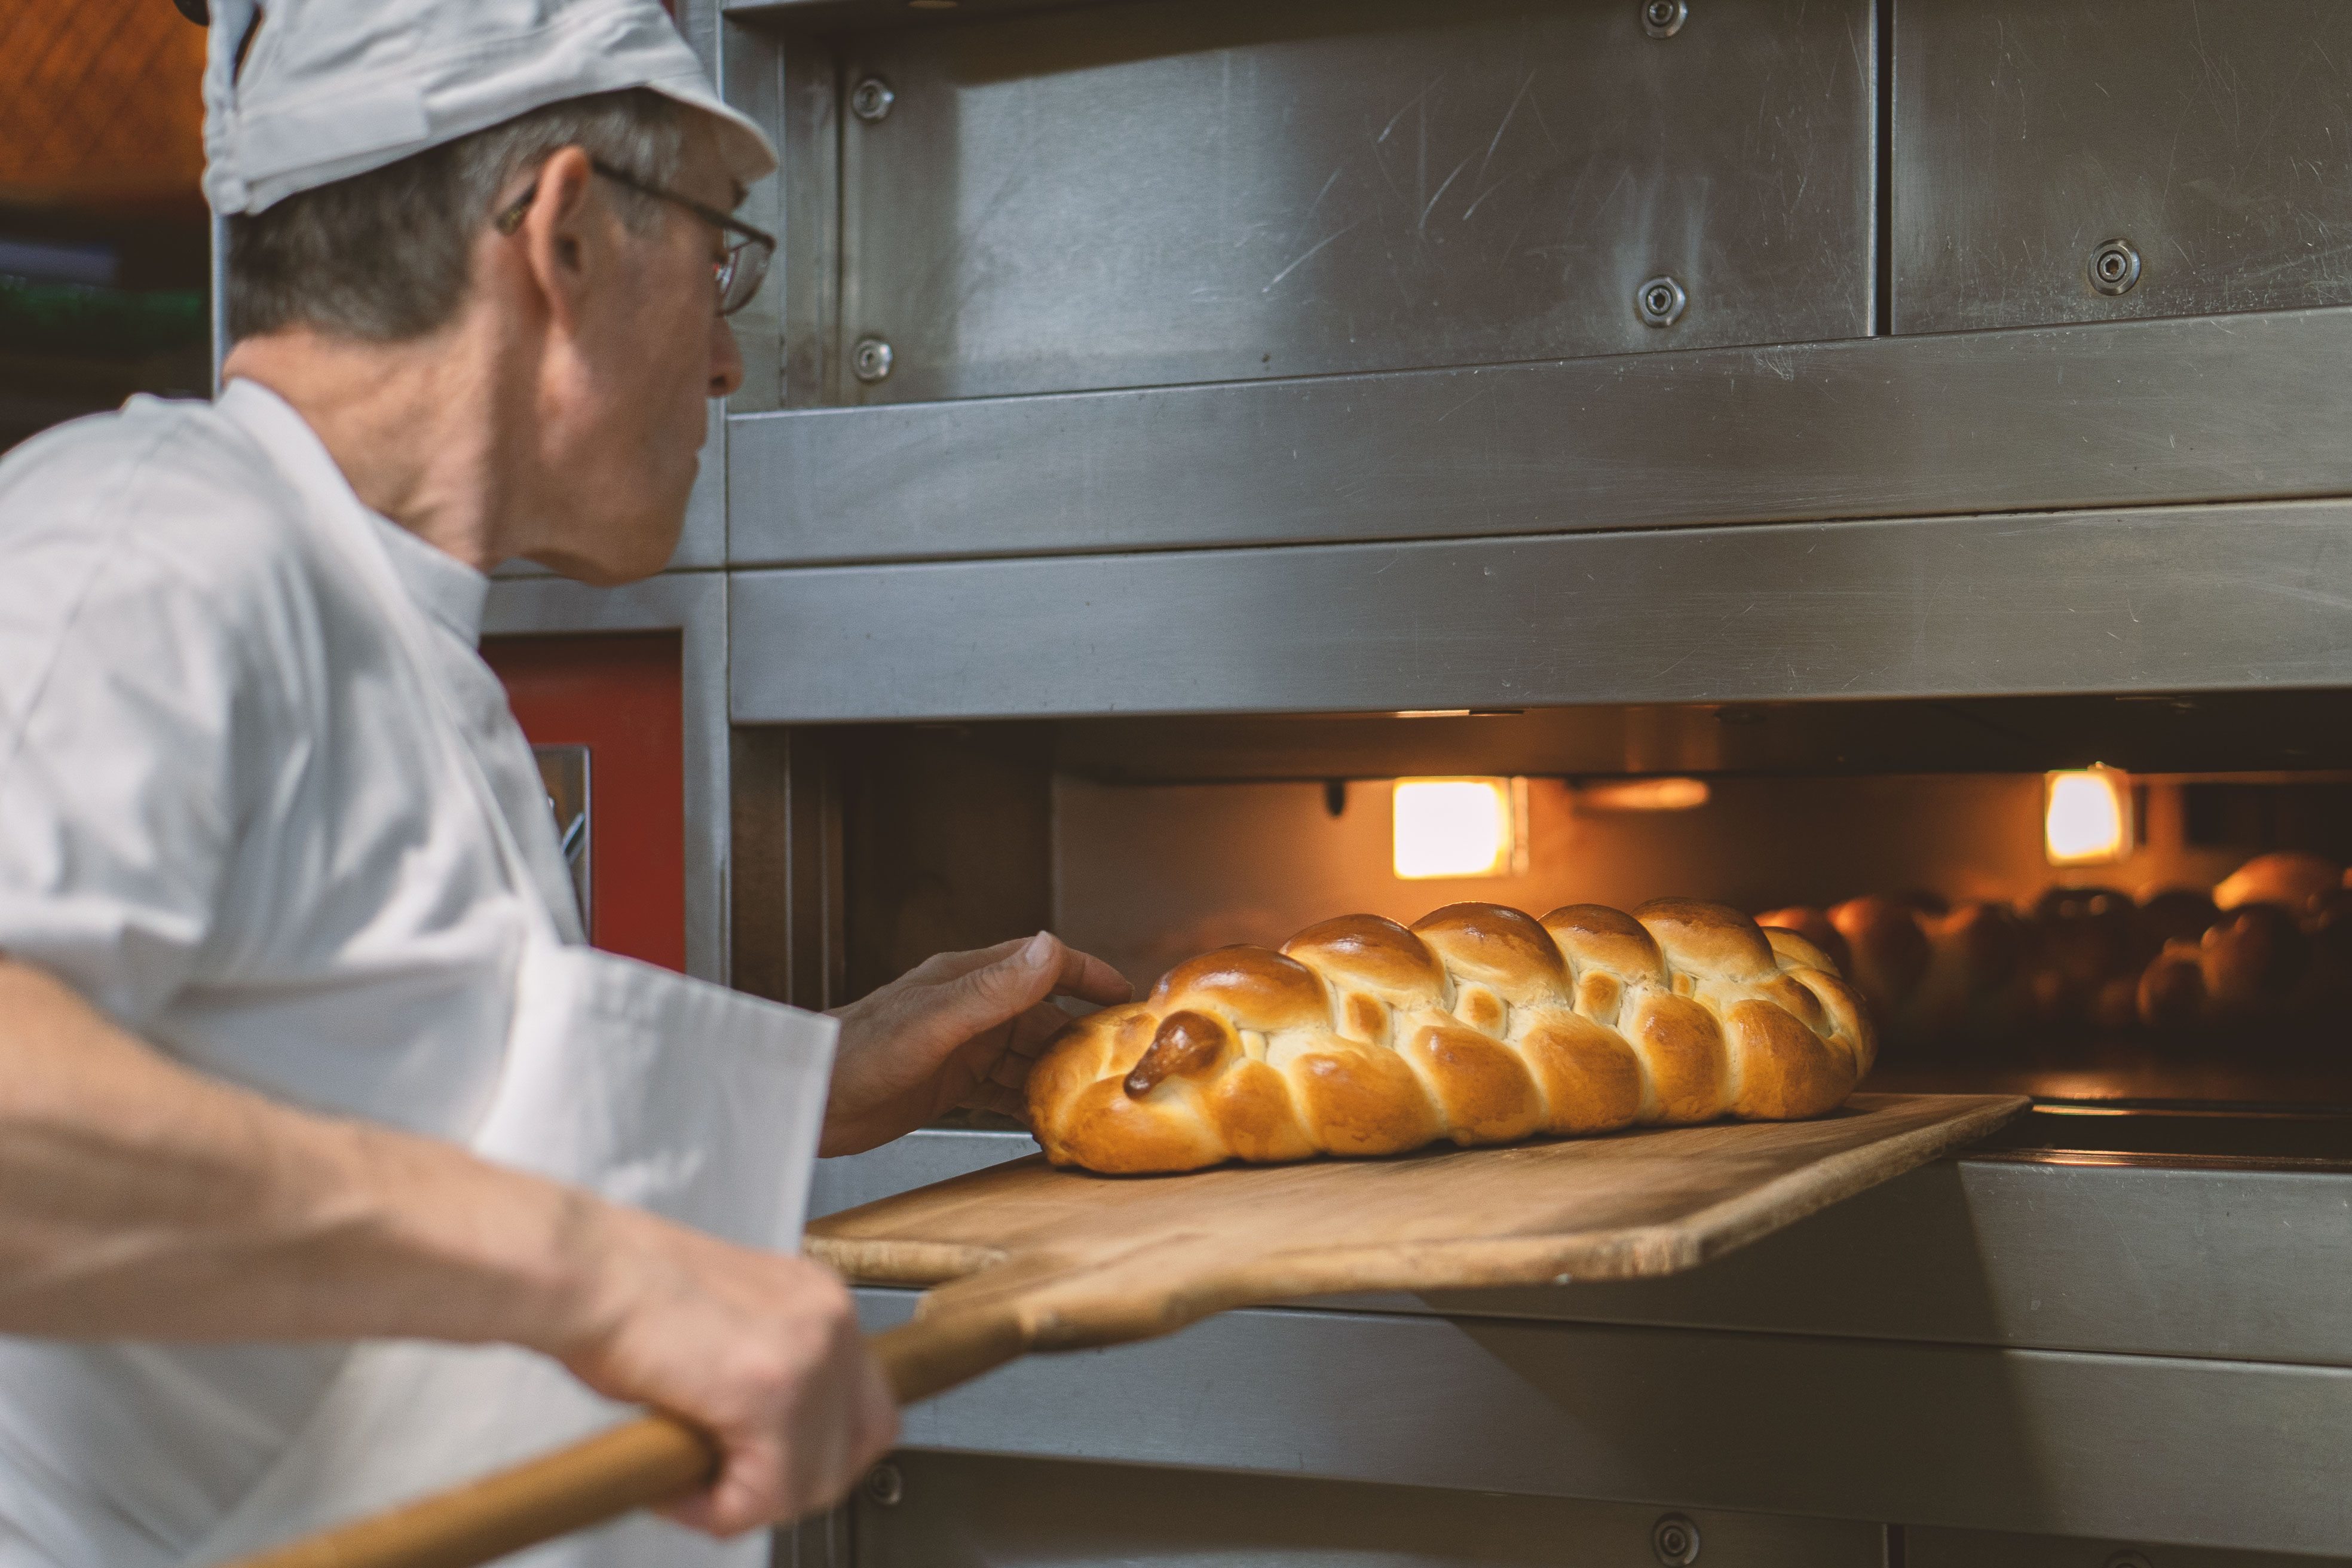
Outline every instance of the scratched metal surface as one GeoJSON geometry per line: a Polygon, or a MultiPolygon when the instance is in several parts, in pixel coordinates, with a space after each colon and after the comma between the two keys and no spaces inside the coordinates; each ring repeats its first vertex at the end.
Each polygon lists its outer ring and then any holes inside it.
{"type": "MultiPolygon", "coordinates": [[[[853,1499],[856,1568],[1007,1568],[1013,1564],[1108,1564],[1156,1568],[1623,1568],[1659,1561],[1651,1544],[1660,1506],[1325,1480],[1305,1477],[908,1449],[892,1456],[899,1493],[887,1505],[865,1489],[853,1499]]],[[[1757,1512],[1698,1510],[1689,1522],[1708,1563],[1748,1568],[1884,1568],[1884,1529],[1874,1522],[1803,1519],[1757,1512]]],[[[1153,1417],[1173,1424],[1177,1409],[1163,1405],[1153,1417]]]]}
{"type": "Polygon", "coordinates": [[[2352,310],[2336,309],[2182,321],[2143,321],[1443,370],[750,416],[730,420],[730,562],[740,565],[1512,533],[2351,494],[2352,310]]]}
{"type": "MultiPolygon", "coordinates": [[[[2137,1542],[2156,1568],[2255,1568],[2242,1560],[2175,1552],[2173,1544],[2305,1553],[2300,1568],[2321,1568],[2352,1540],[2352,1493],[2343,1485],[2343,1455],[2352,1448],[2352,1371],[2256,1362],[1943,1345],[1907,1341],[1289,1310],[1223,1314],[1165,1339],[1092,1352],[1030,1357],[906,1413],[903,1447],[1136,1464],[1594,1500],[2137,1542]]],[[[914,1293],[861,1287],[855,1293],[868,1332],[908,1321],[914,1293]]],[[[1025,1558],[1025,1562],[1160,1563],[1147,1542],[1112,1556],[1025,1558]]],[[[1937,1568],[2052,1563],[2041,1552],[2017,1559],[1938,1553],[1937,1568]]],[[[1697,1562],[1717,1568],[1759,1561],[1710,1544],[1697,1562]]],[[[2085,1552],[2053,1559],[2084,1568],[2106,1561],[2085,1552]]]]}
{"type": "Polygon", "coordinates": [[[1896,88],[1894,138],[1895,330],[1908,332],[2302,307],[2352,302],[2352,7],[2335,0],[1899,0],[1894,28],[1896,88]],[[2094,292],[2085,269],[2094,247],[2121,236],[2143,256],[2142,280],[2120,298],[2094,292]]]}
{"type": "Polygon", "coordinates": [[[2284,502],[2238,506],[1554,535],[1546,537],[736,572],[730,579],[730,710],[738,723],[1071,716],[1116,713],[1378,711],[1844,698],[2210,690],[2352,684],[2352,502],[2284,502]]]}
{"type": "Polygon", "coordinates": [[[1539,5],[1521,0],[1153,0],[894,29],[838,41],[845,82],[878,74],[898,96],[879,122],[844,116],[841,342],[883,336],[896,356],[887,382],[841,388],[847,401],[893,402],[1837,338],[1867,333],[1873,307],[1872,8],[1866,0],[1709,0],[1673,38],[1645,37],[1633,0],[1539,5]],[[1673,327],[1643,326],[1633,304],[1639,284],[1662,272],[1682,280],[1690,303],[1673,327]]]}

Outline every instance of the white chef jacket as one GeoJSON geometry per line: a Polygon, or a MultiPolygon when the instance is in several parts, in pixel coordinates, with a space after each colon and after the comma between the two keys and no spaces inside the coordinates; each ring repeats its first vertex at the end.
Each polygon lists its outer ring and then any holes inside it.
{"type": "MultiPolygon", "coordinates": [[[[530,918],[503,875],[488,822],[439,769],[389,625],[299,522],[307,495],[350,494],[326,449],[288,404],[241,380],[215,405],[135,398],[123,409],[41,435],[0,460],[0,951],[55,972],[121,1026],[190,1066],[286,1100],[456,1139],[468,1134],[493,1089],[507,1033],[513,967],[530,918]]],[[[0,1568],[65,1563],[130,1568],[173,1563],[276,1458],[342,1361],[343,1346],[155,1346],[0,1339],[0,1568]]],[[[433,664],[562,932],[577,942],[578,918],[535,766],[496,679],[475,652],[488,579],[381,518],[394,569],[434,627],[433,664]]]]}

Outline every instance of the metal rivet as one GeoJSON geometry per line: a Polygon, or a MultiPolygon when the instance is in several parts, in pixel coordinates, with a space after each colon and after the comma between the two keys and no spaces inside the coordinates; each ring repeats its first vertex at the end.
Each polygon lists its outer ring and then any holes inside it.
{"type": "Polygon", "coordinates": [[[1659,1563],[1676,1568],[1697,1562],[1700,1552],[1700,1536],[1696,1525],[1685,1515],[1668,1514],[1660,1517],[1654,1525],[1651,1538],[1654,1552],[1659,1563]]]}
{"type": "Polygon", "coordinates": [[[2140,279],[2142,264],[2139,254],[2127,239],[2115,238],[2103,243],[2092,253],[2088,265],[2089,282],[2097,292],[2109,296],[2120,296],[2131,290],[2140,279]]]}
{"type": "Polygon", "coordinates": [[[2151,1568],[2148,1558],[2137,1552],[2126,1550],[2115,1553],[2106,1560],[2104,1568],[2151,1568]]]}
{"type": "Polygon", "coordinates": [[[853,350],[851,362],[853,372],[858,381],[868,384],[879,383],[887,378],[891,371],[894,356],[891,345],[881,337],[870,336],[858,341],[853,350]]]}
{"type": "Polygon", "coordinates": [[[1646,0],[1642,8],[1643,30],[1651,38],[1664,38],[1673,37],[1682,28],[1688,17],[1687,0],[1646,0]]]}
{"type": "Polygon", "coordinates": [[[895,1465],[885,1463],[875,1467],[866,1479],[865,1489],[869,1499],[878,1506],[894,1507],[901,1501],[905,1494],[905,1486],[902,1473],[895,1465]]]}
{"type": "Polygon", "coordinates": [[[850,103],[853,113],[863,121],[877,122],[887,117],[895,102],[895,91],[880,78],[869,77],[859,81],[851,94],[850,103]]]}
{"type": "Polygon", "coordinates": [[[1635,301],[1638,315],[1644,323],[1654,328],[1664,328],[1673,325],[1684,312],[1687,300],[1685,291],[1677,280],[1671,276],[1662,275],[1643,282],[1636,291],[1635,301]]]}

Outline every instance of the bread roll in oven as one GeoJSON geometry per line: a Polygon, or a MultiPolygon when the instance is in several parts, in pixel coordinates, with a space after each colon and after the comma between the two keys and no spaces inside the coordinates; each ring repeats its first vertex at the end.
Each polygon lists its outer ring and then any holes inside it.
{"type": "Polygon", "coordinates": [[[2136,994],[2141,1020],[2158,1029],[2180,1030],[2198,1025],[2255,1021],[2287,1011],[2308,961],[2308,944],[2292,915],[2273,903],[2254,900],[2224,913],[2196,940],[2173,939],[2142,973],[2136,994]]]}
{"type": "Polygon", "coordinates": [[[2218,886],[2206,907],[2210,921],[2193,936],[2187,928],[2193,911],[2183,899],[2176,923],[2139,979],[2136,1001],[2140,1020],[2166,1032],[2257,1025],[2306,1026],[2340,1021],[2352,1001],[2352,900],[2335,865],[2310,854],[2282,852],[2255,857],[2218,886]]]}
{"type": "Polygon", "coordinates": [[[2252,904],[2273,904],[2300,917],[2316,908],[2326,896],[2346,887],[2345,872],[2327,859],[2308,853],[2285,851],[2263,854],[2250,859],[2213,889],[2213,902],[2224,912],[2252,904]]]}
{"type": "Polygon", "coordinates": [[[1972,901],[1950,908],[1927,894],[1871,895],[1848,900],[1827,910],[1795,906],[1758,916],[1759,926],[1794,930],[1836,958],[1840,969],[1872,1005],[1874,1019],[1891,1038],[1933,1039],[1964,1029],[1998,1026],[2021,1007],[2021,965],[2026,946],[2024,930],[2012,910],[2002,905],[1972,901]]]}

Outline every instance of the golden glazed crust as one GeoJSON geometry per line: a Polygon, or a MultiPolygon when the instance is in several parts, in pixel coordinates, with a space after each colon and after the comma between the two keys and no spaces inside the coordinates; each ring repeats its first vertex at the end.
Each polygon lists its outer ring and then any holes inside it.
{"type": "Polygon", "coordinates": [[[1860,999],[1817,945],[1788,931],[1766,931],[1726,906],[1668,899],[1627,914],[1598,905],[1566,906],[1538,921],[1513,908],[1465,902],[1437,910],[1408,929],[1374,915],[1344,916],[1302,931],[1279,951],[1238,945],[1205,954],[1171,969],[1148,998],[1076,1020],[1050,1043],[1030,1076],[1027,1099],[1035,1132],[1052,1161],[1113,1173],[1183,1171],[1234,1159],[1259,1162],[1402,1152],[1444,1137],[1465,1146],[1719,1118],[1790,1119],[1820,1114],[1840,1104],[1872,1065],[1876,1043],[1860,999]]]}

